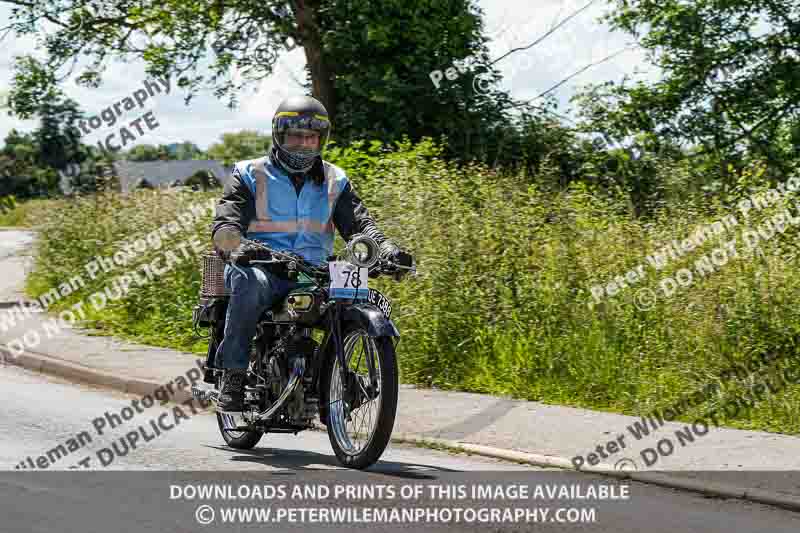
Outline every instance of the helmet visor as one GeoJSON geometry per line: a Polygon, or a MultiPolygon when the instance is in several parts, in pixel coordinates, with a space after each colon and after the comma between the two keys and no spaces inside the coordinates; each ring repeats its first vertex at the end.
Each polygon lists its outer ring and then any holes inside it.
{"type": "Polygon", "coordinates": [[[302,114],[291,112],[282,112],[277,115],[273,121],[272,135],[280,148],[291,154],[297,154],[320,155],[328,140],[330,131],[330,122],[326,116],[318,114],[302,114]]]}

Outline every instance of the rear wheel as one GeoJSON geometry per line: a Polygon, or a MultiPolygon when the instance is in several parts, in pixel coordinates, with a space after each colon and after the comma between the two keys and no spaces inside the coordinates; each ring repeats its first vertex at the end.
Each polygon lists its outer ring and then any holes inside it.
{"type": "Polygon", "coordinates": [[[331,357],[326,368],[327,428],[330,442],[339,462],[348,468],[363,469],[375,463],[383,453],[390,439],[396,415],[398,392],[398,370],[394,347],[390,337],[371,338],[365,330],[358,327],[349,327],[344,332],[344,356],[347,368],[348,389],[345,393],[342,382],[339,363],[335,356],[331,357]],[[370,383],[369,364],[374,367],[376,382],[370,383]]]}
{"type": "MultiPolygon", "coordinates": [[[[246,450],[252,449],[260,440],[264,433],[258,430],[248,431],[230,431],[238,426],[236,419],[242,417],[236,417],[228,413],[217,412],[216,415],[220,432],[227,445],[232,448],[246,450]]],[[[217,389],[221,391],[221,376],[217,382],[217,389]]]]}

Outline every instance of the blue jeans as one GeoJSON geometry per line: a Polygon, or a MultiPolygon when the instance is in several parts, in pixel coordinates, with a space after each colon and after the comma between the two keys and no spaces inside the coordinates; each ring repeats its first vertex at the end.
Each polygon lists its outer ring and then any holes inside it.
{"type": "Polygon", "coordinates": [[[248,369],[251,341],[256,334],[258,320],[263,312],[268,309],[295,287],[297,283],[271,274],[258,267],[232,267],[226,264],[224,271],[224,280],[226,288],[231,292],[227,308],[223,339],[218,348],[215,357],[215,366],[232,369],[248,369]]]}

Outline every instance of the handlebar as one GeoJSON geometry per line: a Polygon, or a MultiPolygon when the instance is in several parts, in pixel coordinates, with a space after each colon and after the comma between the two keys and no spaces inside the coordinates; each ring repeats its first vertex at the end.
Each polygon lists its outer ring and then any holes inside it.
{"type": "MultiPolygon", "coordinates": [[[[264,264],[271,265],[284,263],[289,264],[294,263],[292,270],[297,270],[305,273],[311,277],[329,279],[329,272],[326,266],[313,265],[298,255],[293,254],[272,249],[262,243],[242,237],[241,243],[261,250],[270,254],[272,258],[268,260],[258,259],[253,259],[249,260],[249,264],[264,264]]],[[[407,267],[384,259],[379,259],[377,263],[368,269],[371,277],[381,275],[390,275],[398,279],[401,272],[405,271],[411,273],[412,275],[416,274],[416,266],[407,267]]],[[[236,252],[234,250],[226,262],[235,264],[234,256],[236,252]]]]}

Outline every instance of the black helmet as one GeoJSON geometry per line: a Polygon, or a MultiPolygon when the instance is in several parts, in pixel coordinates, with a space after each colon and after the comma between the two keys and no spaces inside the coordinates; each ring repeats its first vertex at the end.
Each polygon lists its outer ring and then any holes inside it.
{"type": "Polygon", "coordinates": [[[285,99],[278,107],[272,120],[272,135],[277,160],[290,172],[305,172],[311,169],[315,161],[321,154],[328,140],[330,131],[330,122],[327,111],[320,101],[308,96],[298,96],[285,99]],[[287,146],[286,140],[289,133],[307,134],[313,132],[319,134],[319,145],[315,148],[296,146],[287,146]]]}

